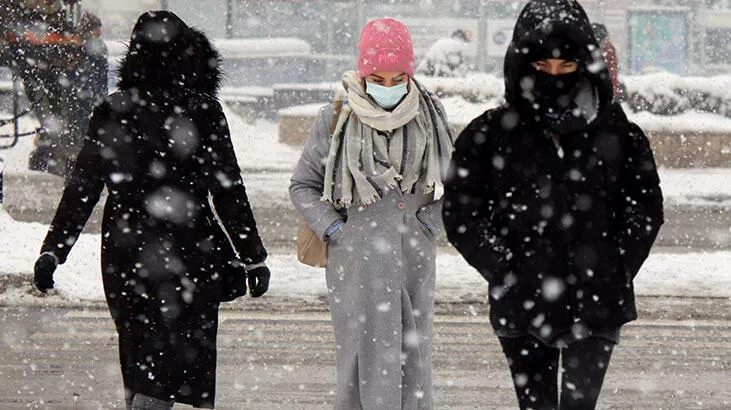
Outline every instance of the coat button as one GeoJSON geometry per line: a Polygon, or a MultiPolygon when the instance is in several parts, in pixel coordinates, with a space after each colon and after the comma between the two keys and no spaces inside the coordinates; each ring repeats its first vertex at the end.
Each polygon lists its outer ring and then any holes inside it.
{"type": "Polygon", "coordinates": [[[405,208],[405,203],[403,202],[398,202],[397,207],[400,210],[404,210],[405,208]]]}

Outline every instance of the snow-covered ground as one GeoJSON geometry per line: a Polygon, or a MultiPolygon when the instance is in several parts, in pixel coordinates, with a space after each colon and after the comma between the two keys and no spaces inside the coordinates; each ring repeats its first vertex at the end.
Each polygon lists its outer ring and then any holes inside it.
{"type": "MultiPolygon", "coordinates": [[[[649,112],[633,112],[625,105],[625,111],[629,119],[637,124],[646,132],[658,132],[695,133],[699,132],[718,133],[726,133],[731,134],[731,119],[724,116],[690,110],[678,115],[668,116],[653,114],[649,112]]],[[[441,98],[450,122],[458,126],[465,126],[485,111],[497,107],[501,102],[501,98],[490,98],[478,103],[472,102],[461,96],[451,96],[441,98]]],[[[314,117],[323,104],[308,104],[281,109],[279,113],[293,116],[305,116],[314,117]]]]}
{"type": "MultiPolygon", "coordinates": [[[[635,282],[637,295],[731,297],[731,251],[684,253],[652,253],[635,282]]],[[[40,304],[45,303],[37,292],[28,292],[32,267],[48,227],[38,223],[28,223],[13,221],[5,212],[0,212],[0,277],[16,276],[28,278],[27,287],[12,289],[0,294],[0,305],[29,304],[40,304]]],[[[100,236],[96,234],[84,234],[75,245],[66,263],[59,267],[55,275],[57,299],[72,303],[99,302],[104,300],[100,274],[100,236]]],[[[272,254],[267,261],[273,275],[270,291],[270,296],[313,302],[327,295],[324,270],[301,265],[294,254],[272,254]]],[[[478,273],[459,256],[446,250],[437,257],[437,302],[475,301],[486,300],[487,286],[478,273]]]]}
{"type": "MultiPolygon", "coordinates": [[[[272,170],[289,171],[293,170],[300,154],[299,150],[290,146],[277,142],[277,124],[264,120],[256,120],[253,124],[245,121],[242,117],[238,116],[224,105],[224,110],[228,120],[238,159],[242,168],[253,170],[272,170]]],[[[0,158],[4,159],[6,172],[21,173],[33,173],[27,170],[28,155],[33,148],[33,143],[31,137],[21,137],[20,141],[14,148],[0,151],[0,158]]],[[[23,116],[19,127],[22,132],[30,131],[39,126],[38,122],[28,116],[23,116]]],[[[12,126],[5,126],[0,131],[8,133],[12,131],[12,126]]],[[[0,113],[0,118],[10,117],[10,113],[0,113]]],[[[8,144],[10,140],[0,140],[0,144],[8,144]]]]}
{"type": "MultiPolygon", "coordinates": [[[[665,295],[731,297],[731,251],[687,253],[653,253],[635,281],[638,295],[665,295]]],[[[250,195],[264,196],[276,203],[287,201],[288,178],[299,157],[299,149],[277,142],[277,124],[262,120],[248,123],[227,109],[227,115],[237,153],[250,195]]],[[[731,168],[721,169],[661,169],[660,174],[667,204],[679,205],[714,205],[731,206],[731,168]]],[[[99,264],[100,239],[98,235],[82,235],[65,264],[58,269],[55,278],[57,283],[54,300],[73,303],[103,301],[99,264]]],[[[40,246],[48,227],[38,223],[17,222],[0,209],[0,277],[29,277],[40,246]]],[[[318,300],[327,295],[323,270],[308,267],[298,263],[294,254],[272,254],[268,262],[274,276],[271,287],[271,295],[310,301],[318,300]]],[[[442,252],[438,258],[437,281],[437,301],[484,300],[488,288],[480,276],[453,252],[442,252]]],[[[26,137],[14,149],[0,151],[0,157],[6,160],[6,172],[25,173],[28,155],[33,143],[26,137]]],[[[40,304],[49,301],[24,288],[11,288],[0,294],[0,304],[40,304]]],[[[475,116],[473,104],[461,106],[447,101],[447,109],[465,117],[475,116]]],[[[37,124],[26,119],[22,124],[22,129],[30,129],[37,124]]]]}
{"type": "MultiPolygon", "coordinates": [[[[293,171],[299,158],[300,150],[287,144],[278,142],[277,124],[261,119],[250,123],[234,113],[224,105],[224,109],[228,119],[237,156],[247,182],[247,189],[258,194],[265,195],[275,201],[286,201],[289,173],[293,171]]],[[[678,205],[711,205],[731,206],[731,168],[695,168],[691,169],[669,168],[661,168],[659,172],[663,191],[667,204],[678,205]]],[[[27,170],[28,154],[32,148],[32,140],[26,137],[22,139],[15,148],[8,150],[0,150],[0,158],[4,158],[6,173],[33,173],[27,170]]],[[[460,98],[447,98],[444,105],[452,117],[471,119],[480,114],[485,108],[478,105],[469,103],[460,98]]],[[[731,137],[731,120],[718,116],[696,113],[688,114],[686,118],[702,119],[700,123],[681,123],[687,126],[702,129],[709,127],[727,127],[731,137]]],[[[314,104],[306,106],[294,107],[286,112],[305,114],[311,110],[317,111],[321,104],[314,104]]],[[[21,124],[21,130],[31,130],[37,126],[36,122],[25,117],[21,124]]],[[[660,126],[662,121],[649,114],[648,121],[656,122],[660,126]]],[[[682,121],[671,117],[665,121],[682,121]]],[[[7,116],[0,113],[0,118],[7,116]]]]}
{"type": "MultiPolygon", "coordinates": [[[[279,171],[285,174],[270,174],[263,178],[258,175],[255,179],[266,183],[256,187],[247,185],[247,189],[254,189],[258,192],[269,191],[268,198],[281,198],[287,196],[276,194],[281,190],[285,193],[289,177],[286,173],[293,170],[299,158],[300,150],[289,145],[278,142],[276,124],[259,119],[253,124],[249,124],[227,110],[230,125],[238,158],[245,175],[254,173],[258,170],[279,171]]],[[[667,204],[678,205],[714,205],[731,206],[731,168],[695,168],[691,169],[669,168],[661,168],[659,172],[663,191],[667,204]]],[[[663,121],[671,123],[675,120],[675,130],[682,129],[683,124],[689,128],[684,129],[705,129],[714,127],[728,131],[731,137],[731,121],[718,116],[699,113],[682,115],[683,119],[657,119],[658,116],[648,115],[644,120],[649,123],[656,123],[658,127],[663,126],[663,121]]],[[[459,98],[449,98],[444,101],[451,118],[465,118],[467,122],[486,109],[459,98]]],[[[290,114],[300,113],[305,116],[311,109],[316,113],[321,104],[288,108],[290,114]]]]}

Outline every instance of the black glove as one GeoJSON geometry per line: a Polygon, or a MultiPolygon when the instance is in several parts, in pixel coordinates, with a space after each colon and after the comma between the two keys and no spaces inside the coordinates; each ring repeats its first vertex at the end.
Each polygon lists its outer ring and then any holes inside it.
{"type": "Polygon", "coordinates": [[[261,296],[268,291],[270,276],[270,270],[265,266],[261,266],[248,271],[247,272],[248,281],[251,297],[257,297],[261,296]]]}
{"type": "Polygon", "coordinates": [[[34,286],[40,291],[44,293],[54,287],[53,274],[57,266],[55,256],[44,252],[37,260],[34,267],[34,286]]]}

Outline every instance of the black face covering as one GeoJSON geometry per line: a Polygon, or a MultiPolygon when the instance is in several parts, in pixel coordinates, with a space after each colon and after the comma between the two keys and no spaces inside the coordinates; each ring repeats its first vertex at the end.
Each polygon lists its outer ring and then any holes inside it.
{"type": "Polygon", "coordinates": [[[580,73],[578,70],[574,72],[560,75],[552,75],[542,71],[536,71],[533,93],[535,97],[535,102],[538,106],[539,114],[555,114],[559,115],[571,107],[578,88],[580,78],[580,73]]]}

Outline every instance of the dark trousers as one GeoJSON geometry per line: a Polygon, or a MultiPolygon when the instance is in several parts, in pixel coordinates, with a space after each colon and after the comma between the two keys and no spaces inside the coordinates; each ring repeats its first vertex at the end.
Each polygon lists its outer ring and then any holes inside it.
{"type": "Polygon", "coordinates": [[[597,401],[613,349],[613,343],[601,338],[591,337],[570,343],[568,347],[560,349],[549,346],[532,336],[522,337],[501,337],[500,341],[505,355],[508,361],[519,403],[520,409],[550,410],[587,409],[594,409],[597,401]],[[562,370],[560,400],[558,388],[559,356],[562,370]]]}

